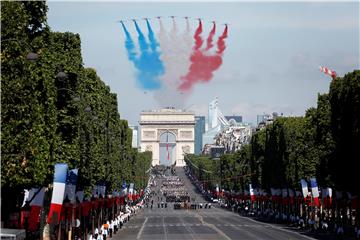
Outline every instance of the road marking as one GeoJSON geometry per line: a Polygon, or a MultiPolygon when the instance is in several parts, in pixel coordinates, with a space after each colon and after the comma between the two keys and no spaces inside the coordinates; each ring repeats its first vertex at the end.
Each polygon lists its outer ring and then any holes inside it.
{"type": "Polygon", "coordinates": [[[144,223],[143,221],[142,228],[141,226],[139,233],[138,231],[137,238],[135,239],[140,239],[142,233],[146,223],[148,219],[148,217],[146,217],[144,223]]]}
{"type": "Polygon", "coordinates": [[[310,240],[314,240],[314,238],[309,237],[305,235],[303,235],[297,232],[289,230],[269,224],[259,222],[250,218],[245,217],[241,216],[238,217],[249,220],[258,224],[260,224],[264,226],[286,232],[295,234],[296,235],[297,235],[310,240]]]}
{"type": "Polygon", "coordinates": [[[222,231],[213,224],[206,223],[203,219],[203,215],[202,217],[199,213],[194,214],[197,215],[199,219],[204,226],[207,226],[213,229],[214,230],[223,237],[228,240],[231,240],[231,238],[229,237],[222,231]]]}
{"type": "Polygon", "coordinates": [[[163,227],[164,231],[165,239],[166,240],[168,239],[167,234],[167,232],[165,224],[165,218],[164,217],[162,218],[163,222],[163,227]]]}

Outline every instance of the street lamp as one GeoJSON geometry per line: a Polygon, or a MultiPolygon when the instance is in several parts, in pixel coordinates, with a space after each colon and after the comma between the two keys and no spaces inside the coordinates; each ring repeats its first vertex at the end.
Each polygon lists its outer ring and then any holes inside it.
{"type": "Polygon", "coordinates": [[[26,57],[26,59],[32,62],[36,61],[38,59],[39,55],[36,53],[32,52],[32,48],[26,41],[14,38],[10,38],[12,39],[7,39],[1,40],[1,43],[6,42],[16,42],[24,44],[24,47],[25,45],[28,51],[29,51],[26,57]]]}
{"type": "Polygon", "coordinates": [[[65,72],[61,71],[56,75],[56,78],[60,80],[61,81],[66,79],[67,78],[67,74],[65,72]]]}

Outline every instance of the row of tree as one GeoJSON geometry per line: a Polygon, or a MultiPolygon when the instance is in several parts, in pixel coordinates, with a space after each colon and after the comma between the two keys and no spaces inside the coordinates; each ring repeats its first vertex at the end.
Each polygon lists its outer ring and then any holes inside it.
{"type": "Polygon", "coordinates": [[[357,161],[360,156],[360,71],[356,70],[342,77],[338,77],[331,82],[329,93],[318,95],[317,107],[308,109],[304,117],[279,117],[273,123],[258,131],[252,136],[251,143],[243,147],[239,152],[223,155],[218,161],[202,156],[188,156],[188,164],[194,174],[202,181],[212,189],[219,183],[223,189],[244,190],[250,182],[255,186],[266,189],[284,187],[300,189],[300,179],[306,179],[312,177],[316,177],[320,186],[328,186],[336,189],[350,192],[354,194],[360,194],[360,176],[357,161]]]}
{"type": "Polygon", "coordinates": [[[46,21],[47,6],[45,2],[33,1],[28,2],[2,1],[1,6],[1,104],[2,108],[1,119],[1,182],[3,215],[15,210],[22,197],[21,192],[25,188],[40,186],[47,186],[52,183],[55,162],[66,162],[70,168],[79,168],[78,185],[90,194],[92,187],[100,181],[105,181],[109,192],[120,188],[123,181],[134,182],[137,189],[144,188],[147,183],[147,171],[151,164],[151,152],[139,153],[131,148],[132,132],[125,120],[121,120],[118,112],[117,97],[99,77],[94,69],[84,68],[81,53],[81,45],[80,36],[69,32],[63,33],[51,31],[46,21]],[[35,61],[29,61],[28,55],[31,51],[37,57],[35,61]]]}

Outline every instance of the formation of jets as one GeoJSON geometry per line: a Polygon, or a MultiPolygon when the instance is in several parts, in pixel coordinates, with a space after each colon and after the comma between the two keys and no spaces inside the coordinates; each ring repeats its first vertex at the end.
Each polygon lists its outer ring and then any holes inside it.
{"type": "MultiPolygon", "coordinates": [[[[140,19],[127,19],[125,20],[120,20],[117,22],[123,23],[127,21],[131,21],[135,22],[139,20],[140,19]]],[[[171,15],[172,16],[168,16],[168,18],[172,18],[173,19],[177,18],[177,16],[171,15]]],[[[165,18],[167,17],[159,16],[154,17],[158,19],[165,18]]],[[[144,17],[146,18],[142,18],[142,20],[146,20],[147,21],[151,19],[152,18],[150,18],[144,17]]],[[[185,16],[181,18],[188,19],[192,17],[185,16]]],[[[200,18],[194,18],[197,20],[201,21],[204,19],[200,18]]],[[[223,25],[228,26],[228,23],[224,23],[223,25]]],[[[216,21],[211,21],[211,23],[216,23],[216,21]]]]}

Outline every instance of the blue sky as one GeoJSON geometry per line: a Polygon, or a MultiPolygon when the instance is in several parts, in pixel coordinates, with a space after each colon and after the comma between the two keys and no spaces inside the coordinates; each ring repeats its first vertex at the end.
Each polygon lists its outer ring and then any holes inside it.
{"type": "MultiPolygon", "coordinates": [[[[49,2],[48,22],[53,31],[69,31],[80,34],[82,42],[82,54],[85,67],[95,68],[99,76],[118,96],[120,116],[136,126],[141,111],[158,108],[158,103],[151,92],[146,93],[136,84],[136,69],[128,59],[124,45],[125,39],[119,20],[124,19],[174,15],[193,17],[190,21],[192,29],[196,28],[196,17],[202,17],[204,22],[204,32],[207,34],[211,27],[211,21],[216,20],[218,24],[229,23],[229,35],[226,41],[227,48],[224,53],[222,67],[214,73],[214,77],[209,84],[198,84],[183,104],[199,115],[207,115],[207,104],[215,97],[219,97],[219,105],[224,115],[242,115],[245,122],[256,123],[256,114],[277,112],[295,116],[304,115],[306,109],[316,105],[317,94],[327,92],[331,79],[317,70],[320,65],[332,68],[341,76],[350,71],[360,68],[359,37],[359,2],[308,2],[292,3],[288,2],[248,3],[244,2],[178,3],[74,2],[49,2]]],[[[156,20],[151,20],[155,35],[160,30],[156,20]]],[[[184,20],[178,19],[180,29],[184,27],[184,20]]],[[[139,25],[146,32],[146,25],[142,20],[139,25]]],[[[170,20],[164,19],[164,24],[170,28],[170,20]]],[[[129,31],[136,36],[132,26],[129,31]]]]}

